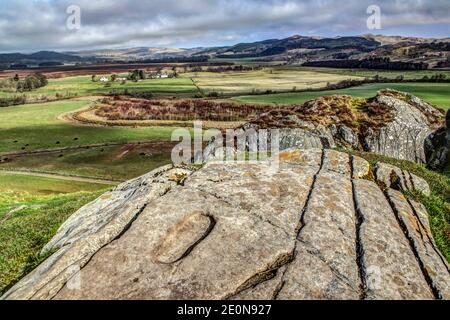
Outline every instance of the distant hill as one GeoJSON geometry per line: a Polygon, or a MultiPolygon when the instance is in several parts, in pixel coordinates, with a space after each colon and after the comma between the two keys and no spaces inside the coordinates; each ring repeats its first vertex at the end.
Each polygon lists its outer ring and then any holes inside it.
{"type": "Polygon", "coordinates": [[[189,49],[179,48],[163,48],[141,47],[136,48],[114,49],[88,50],[75,52],[69,52],[69,54],[77,55],[77,56],[85,58],[93,58],[103,60],[125,61],[157,59],[180,57],[188,57],[193,55],[200,51],[204,51],[204,48],[193,48],[189,49]]]}
{"type": "Polygon", "coordinates": [[[297,35],[287,38],[279,40],[275,39],[251,43],[241,43],[230,47],[220,48],[215,52],[212,49],[205,52],[200,52],[199,54],[207,53],[211,54],[212,53],[221,58],[257,57],[263,57],[283,54],[292,50],[301,49],[341,50],[346,49],[356,49],[364,51],[377,48],[381,45],[378,41],[361,37],[349,37],[329,38],[307,37],[297,35]]]}
{"type": "Polygon", "coordinates": [[[81,61],[84,59],[76,55],[71,55],[63,53],[60,53],[52,51],[40,51],[35,53],[29,54],[16,53],[0,54],[0,63],[37,63],[45,61],[62,62],[70,62],[81,61]]]}
{"type": "Polygon", "coordinates": [[[239,59],[245,58],[263,61],[281,61],[287,64],[302,64],[308,62],[340,60],[360,60],[376,58],[389,58],[393,61],[408,63],[426,64],[430,67],[447,68],[450,64],[450,38],[438,39],[367,34],[359,36],[348,36],[329,38],[296,35],[282,39],[270,39],[248,43],[240,43],[230,46],[200,48],[177,48],[143,47],[116,49],[109,49],[74,51],[61,53],[50,51],[42,51],[31,54],[12,53],[0,54],[0,63],[21,64],[33,64],[64,62],[120,62],[155,61],[161,60],[176,61],[177,58],[184,62],[189,57],[195,57],[206,56],[210,58],[239,59]]]}

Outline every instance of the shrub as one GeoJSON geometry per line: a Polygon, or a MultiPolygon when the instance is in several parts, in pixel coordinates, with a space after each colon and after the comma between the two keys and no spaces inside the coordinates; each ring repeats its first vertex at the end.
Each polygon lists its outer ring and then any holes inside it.
{"type": "Polygon", "coordinates": [[[239,104],[231,102],[220,102],[209,100],[199,99],[169,100],[152,100],[137,98],[114,97],[112,98],[105,98],[100,102],[103,104],[96,108],[95,114],[110,120],[172,120],[185,121],[198,120],[221,121],[241,121],[256,117],[265,111],[267,107],[262,105],[239,104]]]}

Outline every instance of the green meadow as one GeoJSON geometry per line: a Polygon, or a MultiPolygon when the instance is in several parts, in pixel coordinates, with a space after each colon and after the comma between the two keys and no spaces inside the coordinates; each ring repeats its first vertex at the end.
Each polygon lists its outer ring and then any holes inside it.
{"type": "Polygon", "coordinates": [[[173,128],[165,127],[132,128],[120,127],[107,127],[78,125],[67,122],[57,118],[62,114],[82,108],[90,105],[91,100],[66,100],[40,104],[29,104],[4,108],[0,108],[0,153],[29,151],[41,149],[51,149],[86,145],[112,143],[125,143],[131,141],[154,140],[170,140],[171,134],[173,128]]]}
{"type": "MultiPolygon", "coordinates": [[[[157,94],[167,95],[180,94],[194,94],[198,92],[191,79],[189,78],[151,79],[137,82],[127,81],[123,84],[118,81],[110,83],[110,86],[98,81],[93,83],[91,76],[76,76],[53,79],[48,80],[48,85],[37,89],[31,92],[26,92],[22,94],[32,97],[44,96],[53,97],[57,94],[62,95],[69,93],[73,95],[83,96],[103,94],[107,94],[113,91],[122,92],[126,90],[137,93],[142,92],[151,92],[157,94]]],[[[21,93],[15,93],[0,91],[0,97],[15,95],[21,95],[21,93]]]]}
{"type": "Polygon", "coordinates": [[[101,191],[51,195],[46,196],[32,195],[12,191],[0,192],[0,295],[21,278],[32,270],[44,260],[49,254],[43,255],[39,254],[42,248],[54,235],[61,224],[80,207],[93,200],[108,189],[103,188],[101,191]]]}
{"type": "Polygon", "coordinates": [[[353,95],[351,96],[366,98],[375,96],[377,92],[382,89],[389,88],[410,93],[419,97],[430,103],[447,110],[450,108],[450,83],[384,83],[380,84],[370,84],[346,89],[310,92],[298,92],[275,94],[242,96],[234,97],[233,100],[246,103],[277,104],[300,104],[304,102],[321,96],[336,95],[353,95]]]}
{"type": "Polygon", "coordinates": [[[84,191],[88,192],[102,190],[106,188],[105,184],[90,183],[44,177],[34,176],[23,174],[17,174],[5,173],[0,171],[0,193],[7,193],[11,192],[19,194],[28,195],[26,194],[40,196],[71,193],[84,191]]]}
{"type": "MultiPolygon", "coordinates": [[[[48,153],[17,157],[12,161],[1,164],[0,167],[6,170],[26,170],[32,168],[33,171],[65,175],[65,174],[96,179],[104,179],[116,181],[124,181],[144,174],[156,168],[171,163],[169,146],[162,150],[157,147],[147,146],[137,146],[128,151],[127,145],[114,146],[98,147],[86,149],[85,148],[59,152],[48,153]]],[[[74,191],[89,191],[93,189],[77,189],[74,191]]],[[[64,180],[63,184],[68,182],[64,180]]],[[[59,186],[54,189],[58,190],[59,186]]],[[[19,188],[25,187],[21,185],[19,188]]]]}
{"type": "Polygon", "coordinates": [[[299,66],[295,67],[282,67],[288,70],[294,69],[299,70],[329,74],[334,74],[338,75],[364,77],[372,78],[378,75],[378,76],[391,79],[395,79],[400,76],[406,79],[419,79],[425,77],[425,76],[430,78],[437,75],[441,74],[445,75],[447,79],[450,79],[450,71],[444,70],[406,70],[402,71],[390,70],[378,70],[356,69],[347,69],[327,68],[307,67],[299,66]]]}

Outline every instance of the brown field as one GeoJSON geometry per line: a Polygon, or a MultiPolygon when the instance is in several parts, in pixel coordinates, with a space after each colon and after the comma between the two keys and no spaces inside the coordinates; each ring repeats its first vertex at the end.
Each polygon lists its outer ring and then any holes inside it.
{"type": "Polygon", "coordinates": [[[50,67],[34,68],[14,70],[6,70],[0,71],[0,78],[12,77],[17,74],[22,77],[39,72],[44,74],[51,79],[75,76],[83,76],[97,74],[102,74],[125,73],[131,70],[140,69],[150,71],[154,71],[160,68],[168,68],[190,66],[217,66],[222,65],[225,63],[215,62],[195,62],[190,63],[151,63],[129,64],[107,64],[75,66],[62,66],[50,67]]]}
{"type": "Polygon", "coordinates": [[[87,108],[65,115],[66,119],[83,123],[92,124],[114,126],[191,126],[193,121],[202,120],[205,127],[222,128],[233,128],[257,117],[261,114],[267,111],[267,106],[258,104],[241,104],[225,101],[198,99],[157,99],[151,100],[119,96],[103,98],[94,106],[87,108]]]}
{"type": "Polygon", "coordinates": [[[6,70],[0,72],[0,78],[4,78],[11,77],[17,74],[22,77],[38,72],[45,74],[48,78],[52,79],[75,76],[83,76],[95,74],[106,74],[121,73],[136,69],[152,70],[156,70],[156,68],[171,68],[175,64],[106,64],[104,65],[76,66],[65,66],[42,68],[38,68],[19,70],[6,70]]]}

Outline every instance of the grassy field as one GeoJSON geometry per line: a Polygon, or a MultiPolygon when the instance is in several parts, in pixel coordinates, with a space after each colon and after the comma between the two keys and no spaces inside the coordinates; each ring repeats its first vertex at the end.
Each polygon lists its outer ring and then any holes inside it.
{"type": "Polygon", "coordinates": [[[432,77],[433,75],[444,74],[450,80],[450,71],[430,70],[399,71],[387,70],[376,70],[354,69],[345,69],[327,68],[305,67],[302,66],[298,67],[284,67],[280,69],[293,70],[291,69],[305,71],[348,76],[367,77],[372,78],[378,75],[382,77],[394,79],[402,75],[406,79],[416,79],[421,78],[425,76],[432,77]]]}
{"type": "Polygon", "coordinates": [[[42,196],[31,196],[9,191],[11,192],[0,192],[0,294],[43,261],[49,255],[40,255],[41,249],[52,237],[63,222],[80,207],[98,197],[103,191],[74,193],[62,195],[42,196]]]}
{"type": "Polygon", "coordinates": [[[320,72],[291,69],[282,70],[275,68],[267,68],[255,71],[218,73],[204,72],[183,74],[182,77],[191,77],[194,81],[201,89],[204,93],[215,92],[229,94],[235,94],[253,92],[264,92],[267,90],[289,91],[295,88],[299,90],[304,89],[325,87],[329,83],[335,83],[347,79],[359,79],[359,77],[320,72]]]}
{"type": "MultiPolygon", "coordinates": [[[[161,143],[157,145],[126,145],[74,150],[54,153],[49,153],[27,156],[14,157],[8,162],[0,164],[0,168],[7,169],[31,169],[35,171],[59,174],[68,174],[80,176],[123,181],[142,175],[156,168],[171,163],[170,159],[172,144],[166,144],[162,147],[161,143]]],[[[92,189],[81,189],[73,191],[89,191],[92,189]]],[[[0,184],[0,192],[2,192],[3,180],[0,184]]]]}
{"type": "Polygon", "coordinates": [[[394,89],[411,93],[429,102],[446,110],[450,108],[450,83],[444,83],[440,84],[432,83],[392,83],[388,84],[369,84],[357,87],[339,90],[335,90],[311,92],[285,93],[279,94],[261,95],[241,96],[233,98],[234,100],[247,103],[278,104],[299,104],[312,99],[322,96],[343,94],[366,98],[371,97],[376,95],[377,91],[386,88],[394,89]]]}
{"type": "MultiPolygon", "coordinates": [[[[173,95],[174,94],[194,94],[198,92],[197,88],[193,84],[190,78],[152,79],[136,82],[128,81],[123,85],[117,81],[112,83],[111,87],[105,87],[105,84],[101,82],[92,82],[91,76],[78,76],[74,77],[70,77],[54,79],[49,79],[48,85],[31,92],[24,93],[29,96],[47,96],[51,97],[57,94],[65,94],[69,93],[81,96],[101,94],[106,94],[114,90],[122,91],[127,90],[130,92],[151,92],[157,94],[173,95]]],[[[13,93],[0,91],[0,97],[5,96],[11,96],[13,93]]]]}
{"type": "Polygon", "coordinates": [[[89,100],[65,100],[50,103],[40,104],[33,104],[3,108],[0,108],[0,153],[19,151],[28,151],[40,149],[51,149],[103,143],[120,142],[125,143],[131,141],[156,140],[170,140],[171,134],[173,127],[124,128],[116,127],[101,127],[76,125],[57,119],[61,114],[88,106],[92,102],[89,100]]]}
{"type": "Polygon", "coordinates": [[[38,196],[71,193],[85,191],[91,192],[105,189],[106,185],[102,184],[90,183],[57,179],[44,177],[39,177],[22,174],[12,174],[0,172],[0,193],[6,193],[10,192],[34,195],[38,196]]]}

